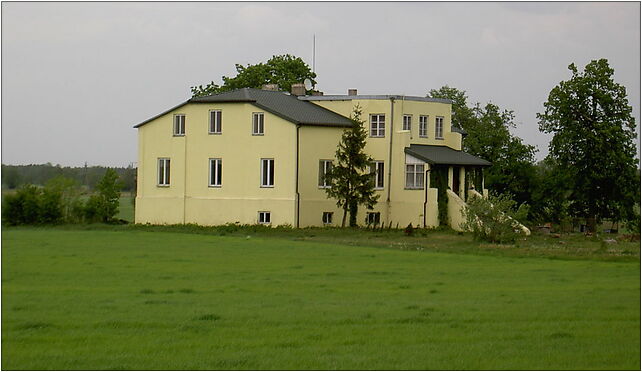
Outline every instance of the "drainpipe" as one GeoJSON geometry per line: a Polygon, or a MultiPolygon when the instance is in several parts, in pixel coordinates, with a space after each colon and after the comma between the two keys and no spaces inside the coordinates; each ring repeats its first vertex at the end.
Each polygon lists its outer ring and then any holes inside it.
{"type": "Polygon", "coordinates": [[[425,173],[424,184],[425,191],[423,207],[423,227],[426,228],[426,222],[427,202],[427,193],[429,186],[429,182],[428,184],[429,178],[429,169],[426,169],[425,173]]]}
{"type": "Polygon", "coordinates": [[[296,129],[296,147],[295,170],[295,196],[296,200],[295,205],[295,227],[299,229],[299,221],[300,205],[299,182],[299,140],[300,124],[297,124],[296,129]]]}
{"type": "Polygon", "coordinates": [[[187,133],[183,136],[184,142],[184,182],[183,203],[183,224],[187,223],[186,222],[186,205],[187,183],[187,133]]]}
{"type": "Polygon", "coordinates": [[[387,201],[387,215],[389,221],[390,219],[390,211],[391,207],[390,202],[391,191],[392,171],[392,164],[393,144],[394,122],[394,108],[395,98],[391,96],[390,100],[391,104],[391,111],[390,128],[389,132],[390,136],[389,146],[388,171],[388,178],[387,201]]]}

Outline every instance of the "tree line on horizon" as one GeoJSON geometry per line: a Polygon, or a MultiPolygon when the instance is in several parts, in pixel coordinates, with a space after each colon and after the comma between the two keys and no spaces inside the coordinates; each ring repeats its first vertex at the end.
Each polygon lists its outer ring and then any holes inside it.
{"type": "Polygon", "coordinates": [[[47,163],[45,164],[13,165],[1,164],[2,184],[2,189],[16,189],[23,185],[31,184],[32,185],[44,186],[49,181],[57,177],[63,177],[75,181],[77,185],[91,191],[94,190],[108,169],[112,169],[115,171],[123,185],[122,191],[132,192],[136,192],[136,173],[137,169],[134,167],[115,167],[95,166],[73,167],[57,165],[47,163]]]}

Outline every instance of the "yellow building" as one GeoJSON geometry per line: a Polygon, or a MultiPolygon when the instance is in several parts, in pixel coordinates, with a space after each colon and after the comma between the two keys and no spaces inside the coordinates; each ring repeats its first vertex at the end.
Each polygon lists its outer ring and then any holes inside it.
{"type": "Polygon", "coordinates": [[[431,227],[439,225],[438,199],[442,201],[442,209],[447,210],[448,224],[460,230],[461,209],[468,194],[483,190],[482,168],[491,163],[461,151],[462,130],[451,126],[451,105],[449,100],[389,95],[359,95],[352,89],[348,95],[308,96],[271,90],[245,88],[216,95],[193,98],[138,125],[138,178],[135,223],[218,225],[228,223],[286,225],[298,227],[340,225],[343,212],[336,207],[336,201],[326,197],[323,173],[332,162],[343,130],[351,125],[349,118],[355,106],[360,105],[369,135],[365,151],[375,160],[375,187],[380,195],[379,202],[371,212],[360,207],[358,220],[361,225],[371,223],[404,227],[408,225],[431,227]],[[430,178],[443,180],[443,198],[438,198],[438,185],[430,185],[430,178]]]}

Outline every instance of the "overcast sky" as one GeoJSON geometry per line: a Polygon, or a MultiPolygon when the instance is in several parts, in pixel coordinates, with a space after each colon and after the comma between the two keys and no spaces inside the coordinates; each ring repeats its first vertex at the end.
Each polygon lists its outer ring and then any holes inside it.
{"type": "Polygon", "coordinates": [[[126,166],[137,161],[137,132],[132,126],[191,97],[189,87],[236,74],[233,65],[264,62],[274,55],[289,53],[303,58],[312,66],[312,39],[316,33],[316,56],[317,88],[327,94],[346,94],[347,88],[357,88],[360,94],[401,94],[423,96],[431,89],[447,85],[467,90],[470,102],[490,102],[515,111],[517,127],[513,133],[539,148],[537,159],[545,157],[550,136],[539,133],[536,116],[554,85],[571,77],[567,67],[572,62],[583,68],[591,59],[607,58],[615,71],[615,80],[626,87],[636,120],[640,124],[640,3],[465,3],[268,3],[26,3],[2,2],[2,164],[50,163],[73,166],[88,165],[126,166]]]}

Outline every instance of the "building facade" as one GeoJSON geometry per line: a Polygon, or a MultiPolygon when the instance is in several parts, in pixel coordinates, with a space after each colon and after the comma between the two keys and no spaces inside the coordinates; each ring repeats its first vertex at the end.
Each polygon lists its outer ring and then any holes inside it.
{"type": "Polygon", "coordinates": [[[380,200],[372,211],[360,207],[358,219],[359,224],[408,225],[430,227],[439,226],[439,207],[438,186],[430,184],[438,170],[442,177],[442,191],[447,199],[448,222],[455,230],[460,228],[462,208],[468,195],[478,191],[484,194],[482,169],[491,163],[460,151],[463,131],[451,126],[451,105],[449,100],[389,95],[359,95],[352,89],[347,96],[302,96],[278,91],[245,88],[212,96],[193,98],[136,126],[139,136],[138,184],[135,222],[140,223],[167,224],[195,223],[202,225],[218,225],[228,223],[286,225],[298,227],[340,225],[343,212],[336,207],[336,200],[327,199],[323,174],[332,164],[343,130],[351,125],[350,117],[355,106],[359,106],[369,134],[365,151],[374,159],[375,184],[380,200]]]}

